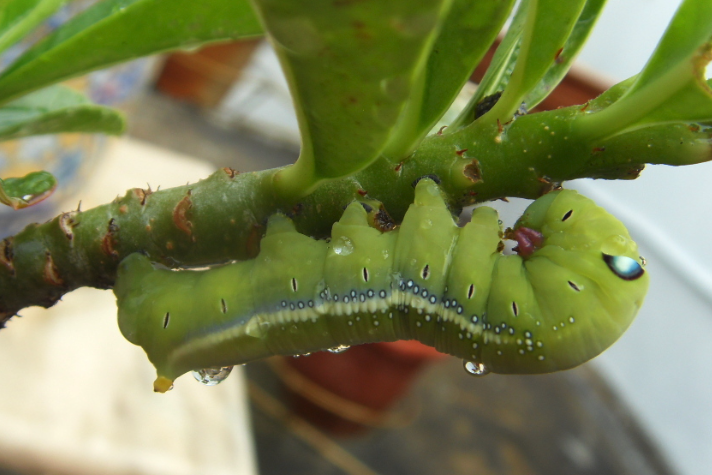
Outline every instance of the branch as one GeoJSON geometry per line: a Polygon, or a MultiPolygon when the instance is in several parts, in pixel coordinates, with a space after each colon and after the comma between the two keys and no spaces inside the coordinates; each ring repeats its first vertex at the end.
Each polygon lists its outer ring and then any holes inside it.
{"type": "Polygon", "coordinates": [[[412,182],[423,175],[437,175],[454,211],[473,203],[508,196],[535,198],[567,180],[585,177],[616,179],[635,179],[646,163],[685,165],[712,160],[712,127],[694,124],[667,124],[644,128],[603,140],[586,136],[576,122],[587,113],[583,109],[597,110],[612,100],[607,94],[587,105],[528,115],[500,127],[484,126],[476,122],[458,132],[427,137],[411,156],[398,163],[382,159],[352,177],[327,182],[300,202],[279,201],[275,192],[280,169],[240,174],[226,168],[195,184],[154,192],[138,189],[129,190],[124,197],[89,211],[64,213],[43,225],[34,224],[0,243],[0,324],[28,305],[51,306],[65,293],[81,286],[111,287],[119,261],[136,250],[146,252],[152,259],[173,267],[211,264],[232,259],[246,259],[256,256],[267,218],[279,210],[294,218],[298,231],[312,236],[325,237],[348,203],[365,195],[381,201],[392,217],[399,222],[413,198],[412,182]]]}

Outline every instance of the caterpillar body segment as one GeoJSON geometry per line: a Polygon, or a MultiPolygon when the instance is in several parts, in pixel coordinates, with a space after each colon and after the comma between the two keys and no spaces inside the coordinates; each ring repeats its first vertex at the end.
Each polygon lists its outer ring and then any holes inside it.
{"type": "Polygon", "coordinates": [[[555,191],[533,202],[514,227],[521,252],[517,255],[502,255],[502,229],[495,211],[487,207],[476,208],[469,224],[458,228],[434,181],[425,178],[416,185],[415,198],[399,228],[384,233],[369,225],[368,215],[361,203],[353,202],[333,227],[330,242],[316,240],[298,233],[289,219],[279,214],[270,219],[258,256],[254,260],[233,263],[204,271],[173,271],[151,263],[147,257],[135,253],[121,262],[115,288],[121,330],[130,341],[143,347],[159,373],[155,389],[165,391],[174,379],[189,370],[238,364],[277,354],[292,355],[370,342],[416,339],[446,353],[484,365],[488,370],[500,373],[544,373],[570,368],[591,359],[612,344],[628,327],[641,305],[649,283],[635,246],[622,223],[575,191],[555,191]]]}

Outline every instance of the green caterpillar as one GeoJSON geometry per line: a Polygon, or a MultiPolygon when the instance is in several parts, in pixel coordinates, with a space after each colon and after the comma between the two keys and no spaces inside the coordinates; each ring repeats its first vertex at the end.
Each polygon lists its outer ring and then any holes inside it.
{"type": "Polygon", "coordinates": [[[297,232],[291,220],[281,214],[271,217],[257,258],[202,271],[173,271],[154,264],[142,254],[134,253],[121,262],[114,290],[118,300],[120,330],[129,341],[143,347],[157,370],[156,391],[167,391],[175,378],[192,369],[224,367],[274,355],[293,355],[362,343],[415,339],[467,361],[472,372],[543,373],[575,367],[604,351],[626,330],[642,304],[649,283],[636,247],[623,224],[588,199],[570,190],[551,192],[532,203],[507,236],[519,243],[517,255],[502,255],[502,230],[496,211],[486,206],[475,209],[470,223],[458,228],[434,180],[422,179],[416,187],[414,200],[398,229],[382,232],[369,224],[367,207],[356,201],[348,206],[339,222],[333,224],[331,241],[316,240],[297,232]]]}

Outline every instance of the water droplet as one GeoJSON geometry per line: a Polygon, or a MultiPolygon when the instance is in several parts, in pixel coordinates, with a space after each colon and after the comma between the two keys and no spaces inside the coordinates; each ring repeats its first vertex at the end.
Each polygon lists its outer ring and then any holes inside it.
{"type": "Polygon", "coordinates": [[[336,354],[344,352],[350,348],[350,346],[348,345],[339,345],[339,346],[331,348],[330,347],[327,351],[331,353],[336,354]]]}
{"type": "Polygon", "coordinates": [[[473,376],[484,376],[490,373],[490,370],[482,363],[471,361],[463,360],[463,366],[467,373],[473,376]]]}
{"type": "Polygon", "coordinates": [[[200,370],[193,370],[192,373],[193,377],[199,382],[207,386],[214,386],[222,382],[228,377],[234,366],[226,366],[224,367],[205,368],[200,370]]]}
{"type": "Polygon", "coordinates": [[[642,267],[645,267],[647,265],[647,261],[643,256],[639,256],[639,258],[641,262],[642,267]]]}
{"type": "Polygon", "coordinates": [[[384,259],[385,260],[389,258],[389,254],[388,250],[384,250],[386,249],[382,250],[382,254],[384,259]]]}
{"type": "Polygon", "coordinates": [[[333,244],[333,249],[334,253],[344,256],[351,254],[353,252],[354,248],[353,244],[349,238],[345,236],[342,236],[336,240],[333,244]]]}

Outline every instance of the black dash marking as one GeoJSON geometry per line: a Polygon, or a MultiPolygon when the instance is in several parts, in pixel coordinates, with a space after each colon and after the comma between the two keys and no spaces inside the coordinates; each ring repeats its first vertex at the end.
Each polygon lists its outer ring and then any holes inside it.
{"type": "Polygon", "coordinates": [[[374,209],[369,205],[366,203],[362,202],[360,203],[366,212],[369,213],[374,209]]]}
{"type": "Polygon", "coordinates": [[[578,292],[582,291],[581,290],[576,284],[571,281],[568,281],[569,286],[573,289],[578,292]]]}
{"type": "Polygon", "coordinates": [[[365,282],[368,282],[369,280],[369,274],[368,269],[364,267],[363,270],[363,278],[365,282]]]}
{"type": "Polygon", "coordinates": [[[170,320],[170,314],[168,311],[165,315],[163,324],[163,328],[166,329],[168,327],[170,320]]]}
{"type": "Polygon", "coordinates": [[[518,306],[517,306],[516,302],[512,302],[512,306],[513,312],[515,317],[518,316],[519,312],[518,306]]]}
{"type": "Polygon", "coordinates": [[[566,212],[561,221],[563,221],[562,222],[567,220],[572,216],[573,212],[573,210],[570,210],[566,212]]]}
{"type": "Polygon", "coordinates": [[[293,277],[291,281],[292,288],[293,292],[297,292],[298,286],[296,278],[293,277]]]}
{"type": "Polygon", "coordinates": [[[429,266],[430,265],[426,264],[423,269],[422,272],[422,277],[424,280],[429,278],[430,273],[429,266]]]}
{"type": "Polygon", "coordinates": [[[467,296],[469,300],[470,299],[474,296],[475,291],[475,287],[472,283],[469,287],[467,296]]]}
{"type": "Polygon", "coordinates": [[[223,313],[227,313],[227,307],[226,303],[224,299],[221,299],[222,314],[223,313]]]}

